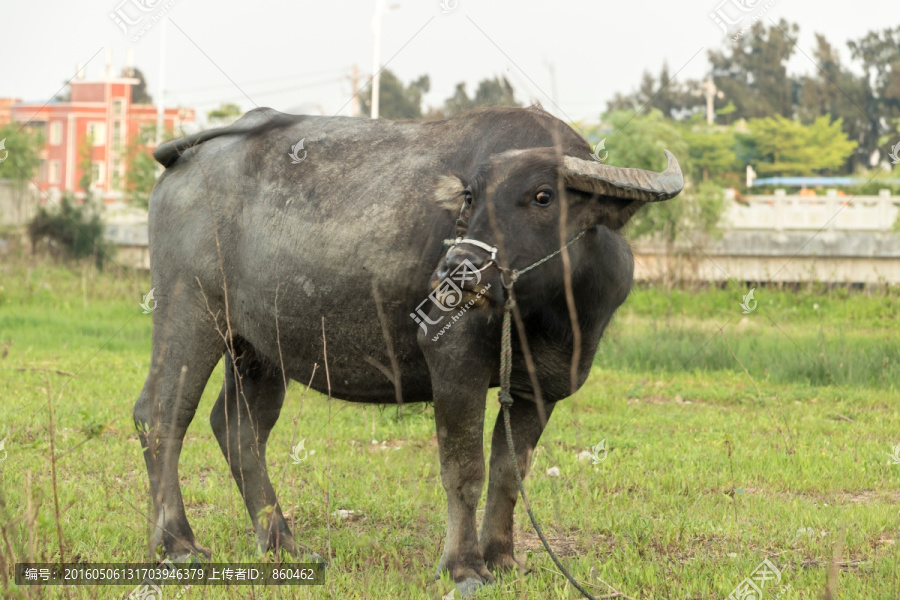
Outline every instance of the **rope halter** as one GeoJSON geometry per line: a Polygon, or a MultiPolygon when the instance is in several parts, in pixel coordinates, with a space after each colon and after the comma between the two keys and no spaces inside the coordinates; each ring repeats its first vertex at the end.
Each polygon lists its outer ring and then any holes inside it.
{"type": "Polygon", "coordinates": [[[477,240],[466,238],[457,237],[455,240],[444,240],[444,244],[452,248],[453,247],[462,244],[470,244],[482,249],[490,253],[489,261],[481,268],[475,271],[479,273],[487,269],[492,264],[496,264],[498,248],[477,240]]]}

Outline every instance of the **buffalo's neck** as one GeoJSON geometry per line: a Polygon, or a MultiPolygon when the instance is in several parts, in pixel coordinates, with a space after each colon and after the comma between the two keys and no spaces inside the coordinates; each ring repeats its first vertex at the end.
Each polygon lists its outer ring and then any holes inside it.
{"type": "Polygon", "coordinates": [[[592,255],[603,258],[573,271],[571,292],[577,318],[577,327],[573,327],[571,313],[564,289],[539,306],[522,306],[530,350],[533,355],[540,358],[536,362],[543,395],[550,402],[570,395],[572,390],[571,367],[573,359],[577,360],[575,388],[579,388],[587,378],[601,339],[615,312],[627,297],[633,281],[633,261],[630,249],[620,235],[606,228],[598,228],[596,235],[586,240],[592,255]]]}

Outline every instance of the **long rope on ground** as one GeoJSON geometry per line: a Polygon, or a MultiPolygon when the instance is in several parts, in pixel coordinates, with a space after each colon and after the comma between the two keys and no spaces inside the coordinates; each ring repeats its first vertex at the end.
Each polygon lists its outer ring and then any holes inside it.
{"type": "Polygon", "coordinates": [[[563,249],[583,236],[582,232],[569,241],[565,246],[530,266],[520,271],[512,271],[509,277],[509,283],[504,282],[504,286],[508,288],[508,297],[505,304],[502,324],[501,345],[500,386],[498,398],[502,408],[507,442],[520,494],[527,512],[534,528],[544,547],[555,564],[573,586],[589,600],[598,600],[587,591],[569,572],[563,565],[551,548],[534,514],[527,498],[517,460],[512,434],[509,409],[513,402],[510,387],[510,382],[512,366],[511,327],[511,317],[515,302],[512,288],[519,276],[543,263],[560,253],[563,249]]]}

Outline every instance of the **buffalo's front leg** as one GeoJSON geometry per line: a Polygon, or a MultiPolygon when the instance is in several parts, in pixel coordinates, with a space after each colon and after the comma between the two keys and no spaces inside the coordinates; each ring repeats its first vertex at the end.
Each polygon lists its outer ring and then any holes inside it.
{"type": "MultiPolygon", "coordinates": [[[[476,521],[476,508],[483,488],[484,476],[483,430],[486,392],[490,381],[490,372],[495,363],[477,340],[472,340],[464,331],[450,331],[454,336],[445,336],[434,343],[429,337],[421,341],[432,377],[436,428],[441,468],[441,478],[447,499],[447,527],[443,553],[438,566],[437,575],[445,570],[449,571],[461,595],[465,597],[482,585],[494,581],[484,562],[478,543],[476,521]]],[[[454,328],[463,329],[477,319],[476,315],[466,314],[466,324],[461,321],[454,324],[454,328]]]]}
{"type": "MultiPolygon", "coordinates": [[[[491,444],[490,471],[486,509],[483,519],[480,538],[480,548],[487,566],[493,570],[515,569],[519,565],[514,556],[513,520],[519,489],[509,451],[502,408],[495,423],[491,444]]],[[[510,408],[510,420],[519,471],[523,479],[530,469],[533,452],[544,428],[535,404],[531,400],[518,399],[510,408]]],[[[554,403],[544,404],[547,419],[553,411],[554,403]]]]}
{"type": "Polygon", "coordinates": [[[442,483],[447,497],[447,527],[444,549],[438,568],[438,574],[443,570],[448,570],[461,593],[493,579],[486,567],[478,543],[476,521],[476,508],[483,488],[484,478],[483,430],[484,410],[484,396],[475,399],[469,390],[460,390],[455,394],[443,394],[435,399],[435,416],[440,457],[442,483]]]}

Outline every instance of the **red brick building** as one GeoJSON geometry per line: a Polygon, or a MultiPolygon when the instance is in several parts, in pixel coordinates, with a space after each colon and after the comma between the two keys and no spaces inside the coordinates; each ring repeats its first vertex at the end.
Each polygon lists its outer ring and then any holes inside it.
{"type": "MultiPolygon", "coordinates": [[[[12,122],[28,123],[27,127],[40,129],[44,132],[45,144],[41,154],[42,163],[36,182],[40,190],[55,199],[64,191],[72,192],[79,198],[85,197],[80,182],[86,152],[92,166],[92,191],[106,202],[122,200],[125,185],[126,153],[128,146],[145,127],[157,125],[157,107],[151,104],[132,104],[132,87],[140,81],[130,77],[113,77],[108,66],[106,78],[96,81],[85,81],[83,71],[70,85],[70,100],[65,102],[34,103],[22,102],[11,105],[10,112],[12,122]]],[[[166,108],[164,112],[164,128],[169,130],[195,120],[195,113],[193,108],[166,108]]]]}
{"type": "Polygon", "coordinates": [[[0,126],[9,124],[11,120],[11,107],[17,103],[18,103],[22,100],[15,98],[0,98],[0,126]]]}

